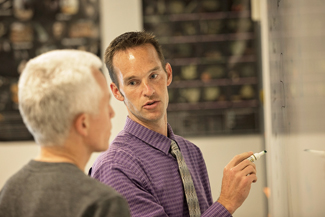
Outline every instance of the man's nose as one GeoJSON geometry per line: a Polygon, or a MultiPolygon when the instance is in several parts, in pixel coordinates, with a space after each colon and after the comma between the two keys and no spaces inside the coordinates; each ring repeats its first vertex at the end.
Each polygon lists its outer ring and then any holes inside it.
{"type": "Polygon", "coordinates": [[[153,95],[155,91],[152,85],[153,84],[151,84],[148,82],[144,82],[143,85],[143,92],[145,96],[151,96],[153,95]]]}

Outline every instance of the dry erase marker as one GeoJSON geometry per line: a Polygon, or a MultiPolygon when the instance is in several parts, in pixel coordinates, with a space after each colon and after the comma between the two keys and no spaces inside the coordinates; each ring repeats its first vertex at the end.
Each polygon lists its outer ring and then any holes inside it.
{"type": "Polygon", "coordinates": [[[312,153],[322,157],[325,157],[325,151],[314,150],[310,149],[305,149],[304,151],[312,153]]]}
{"type": "Polygon", "coordinates": [[[249,157],[247,159],[252,162],[256,161],[257,160],[262,156],[268,152],[265,150],[258,153],[255,153],[249,157]]]}

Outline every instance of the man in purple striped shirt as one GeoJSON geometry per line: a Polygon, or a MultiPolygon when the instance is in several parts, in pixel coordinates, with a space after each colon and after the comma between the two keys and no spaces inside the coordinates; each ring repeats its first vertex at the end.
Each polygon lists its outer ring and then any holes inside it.
{"type": "Polygon", "coordinates": [[[124,128],[114,140],[110,146],[109,150],[101,154],[95,162],[92,169],[92,176],[102,182],[113,187],[127,199],[133,217],[167,217],[189,216],[188,207],[185,196],[182,181],[179,173],[177,161],[170,153],[171,140],[175,140],[178,145],[191,174],[197,195],[202,216],[213,217],[230,217],[248,196],[252,183],[257,181],[255,165],[246,159],[254,152],[243,153],[234,157],[224,169],[221,193],[218,201],[213,203],[206,166],[201,152],[197,146],[181,137],[174,134],[167,120],[168,93],[167,88],[172,81],[172,69],[170,64],[166,63],[159,44],[153,35],[145,32],[128,32],[119,36],[111,42],[105,53],[105,62],[112,80],[110,87],[115,98],[125,103],[128,111],[128,116],[124,128]]]}

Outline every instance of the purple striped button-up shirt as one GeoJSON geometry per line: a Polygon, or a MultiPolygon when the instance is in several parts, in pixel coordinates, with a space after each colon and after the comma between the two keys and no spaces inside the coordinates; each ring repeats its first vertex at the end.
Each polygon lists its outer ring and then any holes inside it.
{"type": "Polygon", "coordinates": [[[95,162],[92,168],[92,177],[103,183],[111,186],[124,196],[128,202],[132,217],[164,217],[168,216],[173,217],[189,216],[187,204],[180,176],[176,159],[170,153],[171,139],[176,141],[180,149],[191,174],[199,201],[202,216],[211,217],[229,217],[232,215],[218,202],[213,203],[206,166],[201,152],[198,147],[181,137],[174,134],[170,126],[168,124],[168,132],[169,138],[163,135],[153,131],[127,118],[126,124],[124,128],[114,140],[107,151],[102,153],[95,162]]]}

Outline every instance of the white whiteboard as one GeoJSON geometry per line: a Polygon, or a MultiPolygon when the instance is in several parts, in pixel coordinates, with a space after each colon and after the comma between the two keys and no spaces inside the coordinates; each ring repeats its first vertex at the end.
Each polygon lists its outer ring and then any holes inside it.
{"type": "Polygon", "coordinates": [[[300,0],[266,0],[261,5],[262,25],[263,74],[265,95],[265,129],[266,147],[268,151],[267,168],[267,180],[271,193],[269,200],[269,212],[272,217],[310,217],[325,216],[325,159],[304,151],[304,149],[313,149],[325,151],[325,26],[325,1],[317,0],[304,1],[300,0]]]}

